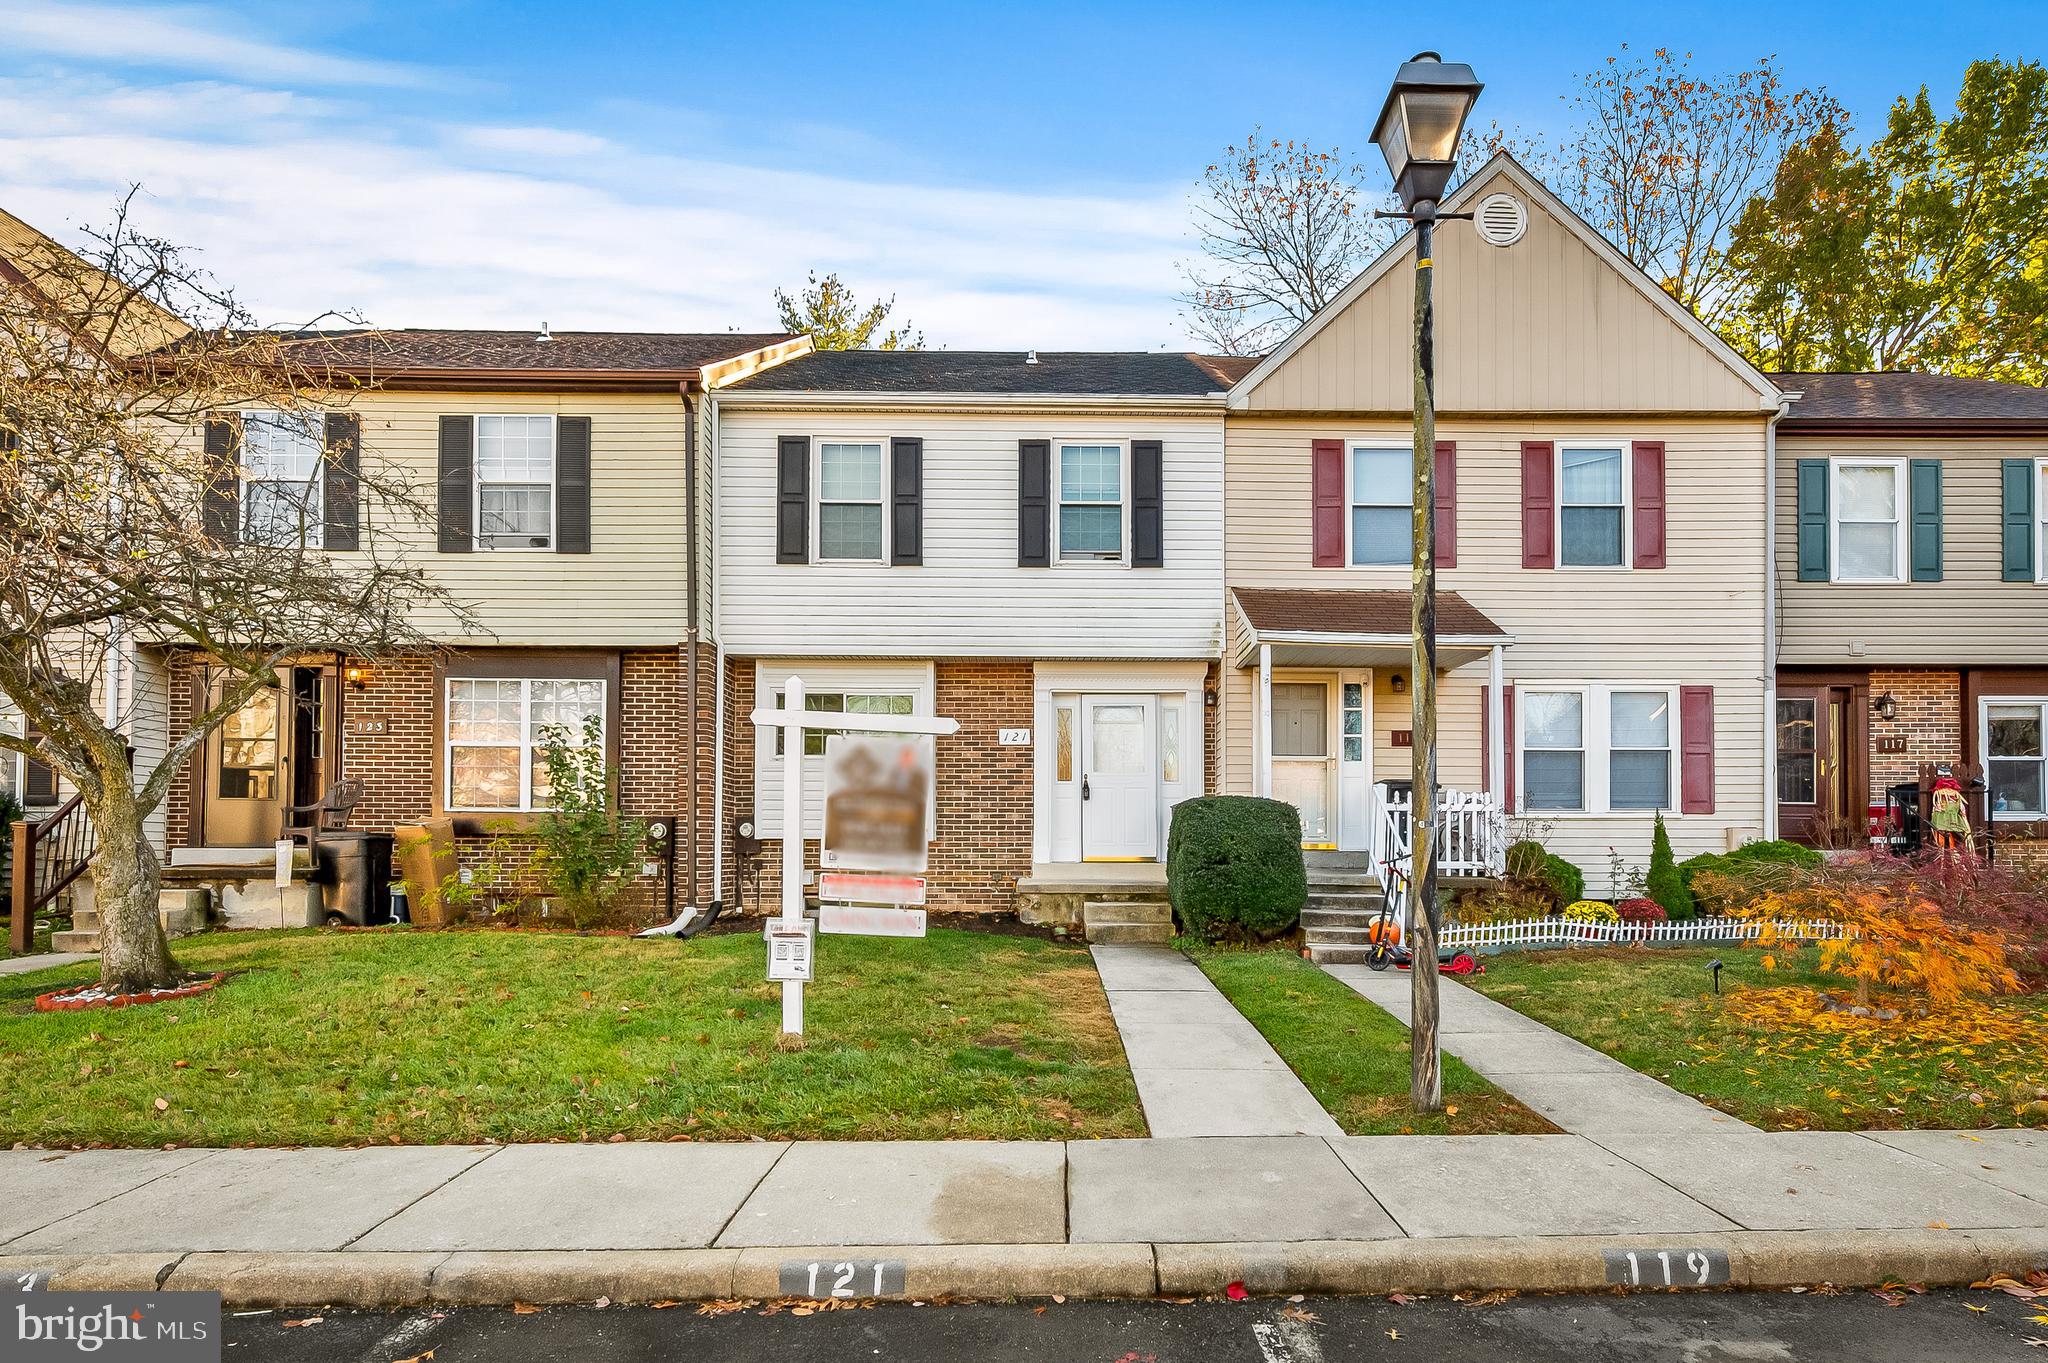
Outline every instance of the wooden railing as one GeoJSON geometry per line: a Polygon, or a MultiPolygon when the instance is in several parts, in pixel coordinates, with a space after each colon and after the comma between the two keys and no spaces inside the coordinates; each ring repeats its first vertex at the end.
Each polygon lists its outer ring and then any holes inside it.
{"type": "Polygon", "coordinates": [[[94,829],[82,806],[82,798],[76,793],[45,817],[31,822],[25,818],[14,823],[12,835],[10,950],[23,954],[31,949],[36,915],[87,870],[96,842],[94,829]]]}

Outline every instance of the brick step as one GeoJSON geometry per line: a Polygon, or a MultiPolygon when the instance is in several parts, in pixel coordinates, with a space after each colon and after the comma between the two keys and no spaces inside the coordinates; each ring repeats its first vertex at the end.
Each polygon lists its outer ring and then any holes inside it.
{"type": "Polygon", "coordinates": [[[1099,923],[1161,924],[1170,927],[1172,922],[1172,908],[1166,901],[1088,900],[1083,903],[1083,922],[1085,927],[1092,927],[1099,923]]]}
{"type": "Polygon", "coordinates": [[[1091,943],[1104,944],[1145,944],[1166,945],[1171,939],[1173,930],[1170,924],[1131,922],[1095,922],[1085,926],[1085,939],[1091,943]]]}

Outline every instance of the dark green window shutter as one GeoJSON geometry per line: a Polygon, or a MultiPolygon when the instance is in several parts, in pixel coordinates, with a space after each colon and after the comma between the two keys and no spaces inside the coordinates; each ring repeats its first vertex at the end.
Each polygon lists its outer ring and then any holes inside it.
{"type": "Polygon", "coordinates": [[[474,418],[467,415],[445,415],[439,418],[438,449],[438,550],[444,553],[466,553],[474,550],[474,418]]]}
{"type": "Polygon", "coordinates": [[[805,563],[809,562],[808,485],[811,451],[810,438],[785,436],[778,439],[777,470],[776,557],[777,563],[805,563]]]}
{"type": "Polygon", "coordinates": [[[1799,581],[1828,581],[1830,576],[1829,541],[1829,462],[1824,459],[1802,459],[1797,462],[1797,576],[1799,581]]]}
{"type": "Polygon", "coordinates": [[[1018,445],[1019,459],[1018,504],[1019,521],[1018,538],[1018,563],[1020,567],[1043,567],[1051,564],[1050,535],[1051,500],[1050,442],[1046,440],[1021,440],[1018,445]]]}
{"type": "Polygon", "coordinates": [[[324,516],[323,545],[328,550],[351,551],[360,548],[360,416],[354,413],[328,413],[325,417],[324,516]]]}
{"type": "Polygon", "coordinates": [[[589,553],[591,549],[591,504],[592,422],[590,417],[560,416],[557,420],[555,549],[559,553],[589,553]]]}
{"type": "Polygon", "coordinates": [[[1943,509],[1942,462],[1938,460],[1913,460],[1910,465],[1911,561],[1911,581],[1940,582],[1943,576],[1943,509]]]}
{"type": "Polygon", "coordinates": [[[2002,462],[2002,579],[2008,581],[2035,581],[2035,462],[2031,459],[2007,459],[2002,462]]]}

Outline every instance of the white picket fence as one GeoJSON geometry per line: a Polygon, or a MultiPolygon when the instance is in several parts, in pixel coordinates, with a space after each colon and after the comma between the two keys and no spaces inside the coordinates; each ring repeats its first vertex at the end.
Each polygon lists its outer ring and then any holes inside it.
{"type": "MultiPolygon", "coordinates": [[[[1490,923],[1444,925],[1440,939],[1443,947],[1473,949],[1645,943],[1668,944],[1697,944],[1753,940],[1762,934],[1762,922],[1713,918],[1642,924],[1627,923],[1609,924],[1549,918],[1490,923]]],[[[1840,924],[1783,921],[1773,924],[1781,936],[1813,941],[1841,934],[1840,924]]]]}
{"type": "MultiPolygon", "coordinates": [[[[1445,789],[1438,794],[1438,874],[1452,876],[1498,876],[1502,874],[1506,844],[1506,820],[1498,802],[1486,792],[1445,789]]],[[[1412,791],[1395,791],[1383,783],[1375,785],[1372,859],[1374,867],[1388,860],[1407,866],[1411,852],[1412,791]]]]}

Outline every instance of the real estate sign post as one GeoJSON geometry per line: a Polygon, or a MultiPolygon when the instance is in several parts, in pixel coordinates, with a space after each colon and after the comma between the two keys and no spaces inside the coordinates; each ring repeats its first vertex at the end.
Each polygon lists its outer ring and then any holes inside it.
{"type": "Polygon", "coordinates": [[[808,940],[804,916],[804,756],[806,735],[810,730],[895,736],[895,742],[839,744],[833,755],[849,766],[842,776],[849,796],[834,836],[825,837],[835,865],[851,869],[922,870],[929,836],[930,737],[958,733],[958,722],[949,718],[808,711],[805,707],[805,688],[801,677],[791,677],[783,690],[783,709],[758,708],[749,716],[757,728],[783,730],[783,837],[781,843],[781,908],[778,920],[769,927],[772,967],[774,940],[784,940],[784,970],[779,976],[782,986],[782,1032],[796,1036],[803,1032],[803,981],[787,959],[802,950],[802,977],[812,974],[808,946],[797,949],[795,938],[808,940]]]}

